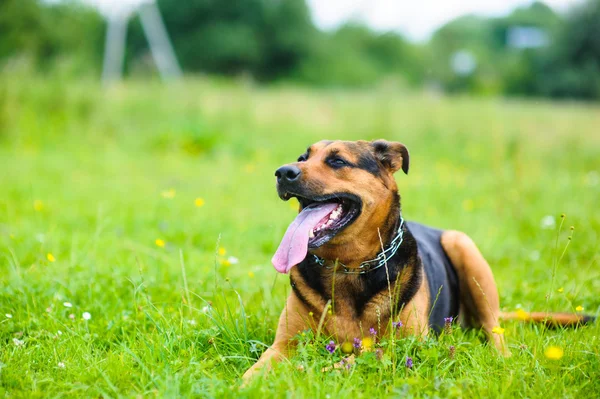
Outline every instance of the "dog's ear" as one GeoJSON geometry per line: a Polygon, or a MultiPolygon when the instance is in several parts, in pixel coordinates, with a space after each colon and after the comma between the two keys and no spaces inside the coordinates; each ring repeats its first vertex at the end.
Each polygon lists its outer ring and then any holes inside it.
{"type": "Polygon", "coordinates": [[[387,168],[393,173],[402,168],[405,174],[408,174],[409,166],[409,153],[406,147],[402,144],[398,142],[391,142],[384,140],[376,140],[371,142],[376,158],[387,168]]]}

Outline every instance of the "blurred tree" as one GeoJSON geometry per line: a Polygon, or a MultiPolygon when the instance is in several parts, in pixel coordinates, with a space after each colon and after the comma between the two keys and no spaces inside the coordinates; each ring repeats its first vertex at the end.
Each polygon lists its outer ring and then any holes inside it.
{"type": "Polygon", "coordinates": [[[558,37],[556,44],[538,59],[531,69],[535,74],[535,86],[536,94],[554,97],[565,98],[563,97],[590,99],[600,99],[600,0],[588,0],[583,4],[573,9],[568,16],[565,24],[558,37]]]}
{"type": "Polygon", "coordinates": [[[37,69],[48,70],[67,60],[72,73],[87,73],[91,70],[98,69],[101,58],[100,50],[103,37],[103,24],[102,19],[95,11],[83,6],[70,2],[43,4],[36,0],[1,0],[0,5],[0,62],[25,56],[37,69]]]}
{"type": "MultiPolygon", "coordinates": [[[[312,40],[316,32],[311,20],[308,8],[304,0],[237,0],[233,2],[226,2],[218,0],[190,0],[183,2],[176,0],[159,0],[158,4],[160,8],[179,60],[184,70],[205,72],[229,75],[249,73],[260,79],[273,79],[288,75],[311,50],[312,40]]],[[[147,45],[140,26],[136,21],[129,37],[130,60],[147,52],[147,45]]]]}

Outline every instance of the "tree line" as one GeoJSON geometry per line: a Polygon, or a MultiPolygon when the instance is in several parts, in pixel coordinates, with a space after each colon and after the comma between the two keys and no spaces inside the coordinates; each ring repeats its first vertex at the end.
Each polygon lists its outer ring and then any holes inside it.
{"type": "MultiPolygon", "coordinates": [[[[290,81],[324,87],[363,87],[388,84],[393,87],[433,87],[448,92],[462,92],[600,100],[600,0],[589,0],[573,6],[566,15],[558,14],[541,2],[516,9],[508,16],[492,18],[469,15],[457,18],[438,29],[427,43],[414,44],[396,32],[378,33],[363,25],[350,22],[333,31],[325,32],[314,27],[306,0],[157,0],[183,72],[233,76],[248,76],[259,82],[290,81]]],[[[77,2],[44,2],[37,0],[3,0],[0,4],[0,68],[26,67],[40,73],[63,73],[76,76],[99,75],[102,61],[106,23],[96,11],[77,2]]],[[[134,16],[128,26],[125,68],[128,75],[156,74],[140,22],[134,16]]]]}

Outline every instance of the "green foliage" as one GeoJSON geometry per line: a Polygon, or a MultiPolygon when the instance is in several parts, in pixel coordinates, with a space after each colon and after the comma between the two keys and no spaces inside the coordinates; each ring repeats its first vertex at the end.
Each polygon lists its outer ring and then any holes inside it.
{"type": "Polygon", "coordinates": [[[465,97],[446,98],[375,91],[313,91],[292,87],[235,86],[227,82],[188,79],[173,85],[132,81],[104,90],[92,80],[51,80],[21,72],[0,74],[0,168],[2,175],[0,207],[0,395],[25,398],[69,396],[86,397],[348,397],[596,397],[600,382],[595,376],[600,367],[600,324],[564,331],[517,323],[503,324],[512,358],[498,358],[479,333],[456,330],[439,338],[380,340],[383,359],[366,352],[347,373],[322,369],[341,357],[323,350],[329,337],[306,334],[296,355],[276,367],[272,375],[241,388],[240,376],[272,341],[279,314],[290,290],[288,277],[276,274],[269,262],[275,247],[297,210],[276,196],[272,172],[280,165],[295,159],[309,143],[325,138],[402,140],[411,151],[411,174],[398,176],[405,217],[435,226],[462,230],[472,236],[492,265],[504,309],[572,311],[581,304],[587,313],[597,314],[600,307],[599,251],[600,117],[597,106],[465,97]],[[564,349],[561,360],[546,359],[544,352],[551,344],[564,349]],[[408,355],[415,361],[411,371],[403,365],[408,355]],[[558,227],[563,211],[567,216],[561,231],[558,227]]]}

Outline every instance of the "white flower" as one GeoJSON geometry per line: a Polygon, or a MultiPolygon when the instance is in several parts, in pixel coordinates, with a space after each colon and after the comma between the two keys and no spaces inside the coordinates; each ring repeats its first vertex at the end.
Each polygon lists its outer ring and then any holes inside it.
{"type": "Polygon", "coordinates": [[[540,258],[540,252],[536,250],[535,250],[530,253],[530,259],[533,261],[538,261],[540,258]]]}
{"type": "Polygon", "coordinates": [[[555,216],[549,215],[545,216],[541,219],[541,228],[544,229],[554,229],[556,225],[556,221],[554,217],[555,216]]]}
{"type": "Polygon", "coordinates": [[[203,312],[201,313],[206,313],[210,312],[211,308],[210,305],[207,305],[203,307],[201,311],[203,312]]]}
{"type": "Polygon", "coordinates": [[[233,256],[231,256],[227,259],[230,264],[234,265],[239,263],[239,259],[233,256]]]}
{"type": "Polygon", "coordinates": [[[57,336],[58,334],[59,336],[63,334],[61,330],[58,330],[57,332],[57,336]]]}
{"type": "Polygon", "coordinates": [[[5,314],[5,317],[9,319],[13,317],[12,314],[7,314],[9,313],[5,314]]]}
{"type": "Polygon", "coordinates": [[[64,302],[63,305],[64,307],[71,308],[73,306],[72,303],[68,302],[64,302]]]}
{"type": "Polygon", "coordinates": [[[82,314],[82,318],[85,320],[90,320],[91,318],[91,314],[89,312],[85,312],[82,314]]]}
{"type": "Polygon", "coordinates": [[[24,341],[22,340],[17,339],[19,338],[13,338],[13,342],[15,346],[20,347],[18,346],[22,346],[24,345],[24,341]]]}
{"type": "Polygon", "coordinates": [[[59,362],[57,366],[62,369],[66,368],[65,367],[65,363],[63,362],[59,362]]]}
{"type": "Polygon", "coordinates": [[[194,325],[196,325],[196,321],[195,319],[192,319],[188,320],[188,323],[193,326],[194,325]]]}

